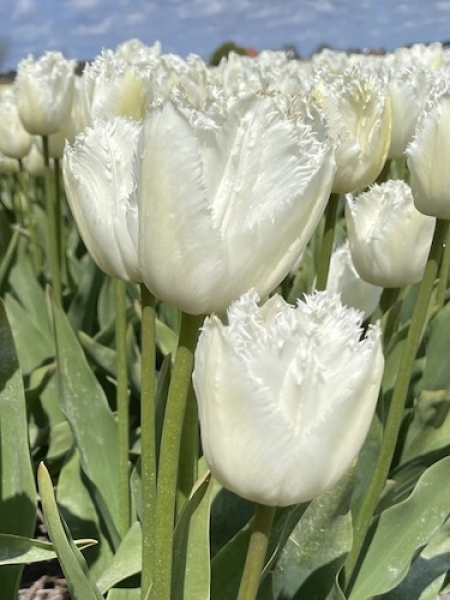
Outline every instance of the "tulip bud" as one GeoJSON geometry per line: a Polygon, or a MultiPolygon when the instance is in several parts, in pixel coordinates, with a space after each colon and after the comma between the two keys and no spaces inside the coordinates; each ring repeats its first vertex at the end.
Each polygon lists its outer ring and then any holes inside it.
{"type": "Polygon", "coordinates": [[[342,303],[346,306],[355,308],[363,312],[365,320],[374,312],[377,307],[383,288],[378,286],[373,285],[361,279],[353,263],[348,240],[345,243],[334,251],[331,257],[326,289],[331,292],[340,294],[342,303]]]}
{"type": "Polygon", "coordinates": [[[36,62],[31,55],[19,62],[15,84],[17,92],[19,113],[25,127],[31,134],[47,136],[61,129],[70,115],[73,91],[74,69],[74,61],[67,61],[60,52],[47,52],[36,62]]]}
{"type": "Polygon", "coordinates": [[[411,175],[410,182],[416,208],[424,214],[450,220],[450,83],[441,77],[433,88],[429,98],[425,104],[419,119],[413,140],[406,150],[408,167],[411,175]]]}
{"type": "Polygon", "coordinates": [[[346,216],[350,249],[355,267],[362,279],[372,284],[387,288],[400,287],[420,281],[423,275],[432,240],[436,219],[423,215],[415,208],[411,188],[402,180],[389,180],[380,185],[374,185],[366,192],[355,197],[351,194],[346,195],[346,216]]]}
{"type": "Polygon", "coordinates": [[[63,160],[63,175],[68,202],[81,236],[89,252],[99,268],[110,275],[124,280],[141,281],[137,253],[128,229],[137,230],[134,195],[136,186],[132,167],[138,139],[139,127],[135,121],[121,117],[106,121],[98,121],[77,136],[73,145],[66,145],[63,160]]]}
{"type": "Polygon", "coordinates": [[[342,306],[338,296],[325,291],[307,297],[294,308],[276,294],[259,308],[257,294],[250,290],[228,308],[228,326],[224,326],[216,315],[205,320],[196,351],[193,381],[198,403],[203,453],[213,476],[225,487],[246,499],[265,505],[284,506],[305,502],[317,497],[335,485],[355,460],[367,434],[376,406],[384,366],[379,325],[370,328],[364,337],[361,325],[362,316],[358,311],[342,306]]]}
{"type": "Polygon", "coordinates": [[[139,211],[139,261],[144,283],[154,295],[171,303],[187,313],[198,314],[225,310],[231,301],[253,286],[263,298],[270,293],[285,277],[306,246],[325,209],[335,171],[333,149],[327,138],[318,136],[303,118],[289,113],[275,95],[251,94],[227,99],[211,98],[202,111],[195,110],[180,96],[175,96],[150,109],[145,121],[142,137],[142,175],[138,193],[139,211]]]}
{"type": "Polygon", "coordinates": [[[6,156],[17,159],[22,159],[30,152],[32,142],[30,134],[25,129],[19,116],[16,94],[11,89],[0,93],[0,151],[6,156]]]}

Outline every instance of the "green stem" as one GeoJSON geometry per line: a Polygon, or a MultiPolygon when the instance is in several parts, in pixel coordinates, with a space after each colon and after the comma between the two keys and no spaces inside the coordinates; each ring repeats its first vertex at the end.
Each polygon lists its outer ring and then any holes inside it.
{"type": "Polygon", "coordinates": [[[199,436],[198,421],[198,409],[195,394],[191,383],[188,394],[182,433],[178,477],[177,515],[179,515],[192,490],[194,484],[198,478],[198,459],[199,445],[198,440],[199,436]]]}
{"type": "Polygon", "coordinates": [[[437,286],[436,303],[436,310],[438,311],[443,308],[445,300],[445,295],[447,287],[450,267],[450,229],[448,230],[443,253],[442,260],[439,271],[439,278],[437,286]]]}
{"type": "Polygon", "coordinates": [[[424,275],[420,285],[419,291],[397,375],[384,432],[383,442],[374,473],[354,525],[354,536],[352,548],[347,558],[345,568],[346,580],[349,584],[347,591],[351,588],[353,582],[352,578],[365,537],[389,472],[397,441],[415,358],[419,345],[433,288],[436,278],[443,247],[447,234],[449,222],[438,219],[424,275]]]}
{"type": "Polygon", "coordinates": [[[316,280],[316,289],[320,291],[325,290],[327,281],[335,233],[337,212],[340,195],[332,193],[330,196],[328,204],[325,211],[325,219],[324,230],[317,269],[316,280]]]}
{"type": "Polygon", "coordinates": [[[397,327],[401,308],[401,303],[399,300],[401,292],[401,288],[385,288],[380,299],[380,307],[383,313],[383,316],[381,322],[382,323],[384,347],[386,349],[397,327]]]}
{"type": "Polygon", "coordinates": [[[61,175],[60,163],[59,159],[54,159],[53,167],[55,202],[55,220],[57,231],[57,237],[59,253],[59,262],[60,276],[64,282],[67,280],[66,267],[66,243],[64,225],[64,221],[62,211],[62,198],[61,175]]]}
{"type": "Polygon", "coordinates": [[[59,242],[60,236],[59,231],[57,202],[51,180],[52,175],[49,166],[49,155],[48,136],[43,136],[43,142],[44,158],[46,167],[45,172],[45,194],[47,214],[49,237],[50,269],[53,289],[55,298],[61,305],[62,295],[60,257],[60,247],[59,242]]]}
{"type": "Polygon", "coordinates": [[[276,509],[276,508],[263,505],[257,504],[253,523],[252,532],[248,549],[239,591],[237,600],[255,600],[258,592],[262,570],[263,570],[269,541],[270,537],[270,533],[276,509]]]}
{"type": "Polygon", "coordinates": [[[127,351],[126,332],[127,323],[126,314],[126,282],[119,279],[114,279],[115,321],[115,336],[117,363],[117,410],[119,445],[118,451],[119,455],[119,533],[123,539],[129,528],[131,519],[130,510],[129,465],[129,418],[128,395],[127,351]]]}
{"type": "Polygon", "coordinates": [[[141,284],[142,322],[142,365],[141,388],[141,444],[142,518],[142,573],[141,596],[144,600],[151,584],[154,564],[154,545],[156,514],[156,447],[155,414],[156,397],[155,386],[155,297],[141,284]]]}
{"type": "MultiPolygon", "coordinates": [[[[158,474],[155,543],[155,566],[152,593],[152,598],[160,600],[170,600],[171,594],[172,567],[173,557],[173,541],[181,442],[192,374],[195,348],[198,336],[199,317],[182,313],[179,341],[169,388],[163,426],[158,474]]],[[[197,435],[197,425],[195,425],[195,435],[197,435]]]]}

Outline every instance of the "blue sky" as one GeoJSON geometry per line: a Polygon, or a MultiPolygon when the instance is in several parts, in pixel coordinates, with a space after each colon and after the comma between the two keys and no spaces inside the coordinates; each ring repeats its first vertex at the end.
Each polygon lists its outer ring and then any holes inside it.
{"type": "Polygon", "coordinates": [[[285,44],[294,44],[303,55],[310,55],[322,42],[340,50],[348,47],[393,49],[406,43],[440,41],[450,38],[450,0],[337,0],[153,0],[2,0],[0,4],[0,41],[7,43],[7,53],[2,65],[3,70],[15,68],[19,60],[29,53],[39,56],[47,50],[61,50],[67,58],[92,59],[104,48],[115,48],[117,44],[131,38],[137,38],[150,45],[161,40],[163,52],[172,52],[185,56],[192,52],[206,59],[222,41],[229,40],[261,50],[267,48],[279,49],[285,44]]]}

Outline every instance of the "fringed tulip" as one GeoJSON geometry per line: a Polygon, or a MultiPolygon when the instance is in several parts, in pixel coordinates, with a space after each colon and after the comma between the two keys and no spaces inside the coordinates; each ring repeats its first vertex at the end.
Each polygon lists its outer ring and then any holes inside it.
{"type": "Polygon", "coordinates": [[[19,62],[15,84],[18,100],[19,113],[26,130],[32,134],[46,136],[56,132],[62,128],[69,117],[71,111],[74,81],[74,62],[66,60],[60,52],[47,52],[36,62],[31,55],[19,62]]]}
{"type": "Polygon", "coordinates": [[[253,286],[263,298],[270,293],[284,278],[303,251],[322,215],[330,193],[335,171],[333,147],[327,138],[314,132],[303,118],[290,112],[275,95],[251,94],[227,99],[211,97],[202,111],[196,110],[181,96],[175,96],[152,108],[147,115],[143,129],[141,179],[138,191],[139,213],[139,262],[144,283],[154,295],[192,315],[225,310],[233,300],[253,286]]]}
{"type": "Polygon", "coordinates": [[[380,185],[374,185],[366,192],[355,197],[349,193],[346,197],[346,213],[349,243],[354,265],[360,276],[367,282],[386,288],[395,288],[418,282],[423,275],[435,227],[435,219],[423,215],[415,208],[411,188],[402,180],[389,180],[380,185]]]}
{"type": "Polygon", "coordinates": [[[228,326],[223,325],[217,315],[206,319],[197,345],[193,382],[198,402],[203,452],[213,476],[225,487],[246,499],[269,506],[285,506],[305,502],[317,497],[335,485],[355,460],[366,437],[376,406],[384,365],[379,326],[371,326],[365,336],[361,327],[362,313],[343,306],[338,295],[324,291],[307,297],[294,308],[276,294],[260,307],[257,294],[251,291],[232,304],[228,311],[228,326]]]}
{"type": "Polygon", "coordinates": [[[6,156],[16,159],[22,159],[29,153],[32,143],[31,135],[24,128],[19,115],[16,94],[11,89],[0,93],[0,151],[6,156]]]}
{"type": "Polygon", "coordinates": [[[374,312],[377,307],[383,288],[370,284],[362,279],[355,268],[351,254],[348,240],[334,251],[331,257],[330,266],[326,289],[331,292],[336,293],[340,293],[342,302],[346,306],[360,310],[364,313],[364,317],[367,318],[374,312]]]}
{"type": "Polygon", "coordinates": [[[124,280],[141,281],[137,253],[129,232],[128,227],[137,230],[136,213],[133,208],[136,204],[134,197],[136,185],[132,175],[132,165],[134,158],[140,129],[137,123],[130,119],[117,117],[113,120],[96,122],[76,137],[74,146],[66,145],[63,163],[63,174],[68,201],[81,236],[89,252],[99,268],[110,275],[124,280]]]}
{"type": "Polygon", "coordinates": [[[391,114],[390,99],[385,85],[377,74],[361,67],[353,66],[346,69],[342,74],[330,76],[320,71],[316,76],[316,87],[314,92],[316,99],[325,109],[331,137],[335,141],[337,170],[333,188],[334,193],[347,193],[362,189],[374,182],[384,166],[389,149],[391,132],[391,114]]]}
{"type": "Polygon", "coordinates": [[[428,100],[425,104],[418,123],[413,140],[406,150],[407,162],[411,177],[410,182],[416,208],[423,214],[449,220],[450,214],[450,83],[442,77],[434,87],[428,100]]]}

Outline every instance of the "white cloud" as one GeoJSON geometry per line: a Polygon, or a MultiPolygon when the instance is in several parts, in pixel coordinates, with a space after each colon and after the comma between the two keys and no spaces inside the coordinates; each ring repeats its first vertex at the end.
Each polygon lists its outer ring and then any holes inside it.
{"type": "Polygon", "coordinates": [[[14,6],[14,10],[12,14],[12,20],[15,21],[21,19],[28,16],[35,10],[35,6],[33,0],[17,0],[14,6]]]}
{"type": "Polygon", "coordinates": [[[96,8],[101,5],[101,0],[69,0],[68,3],[74,11],[81,12],[86,10],[90,10],[96,8]]]}
{"type": "Polygon", "coordinates": [[[73,31],[73,36],[78,36],[81,38],[84,36],[90,36],[103,35],[111,31],[116,20],[113,15],[109,15],[99,22],[95,22],[91,24],[82,23],[76,26],[73,31]]]}

